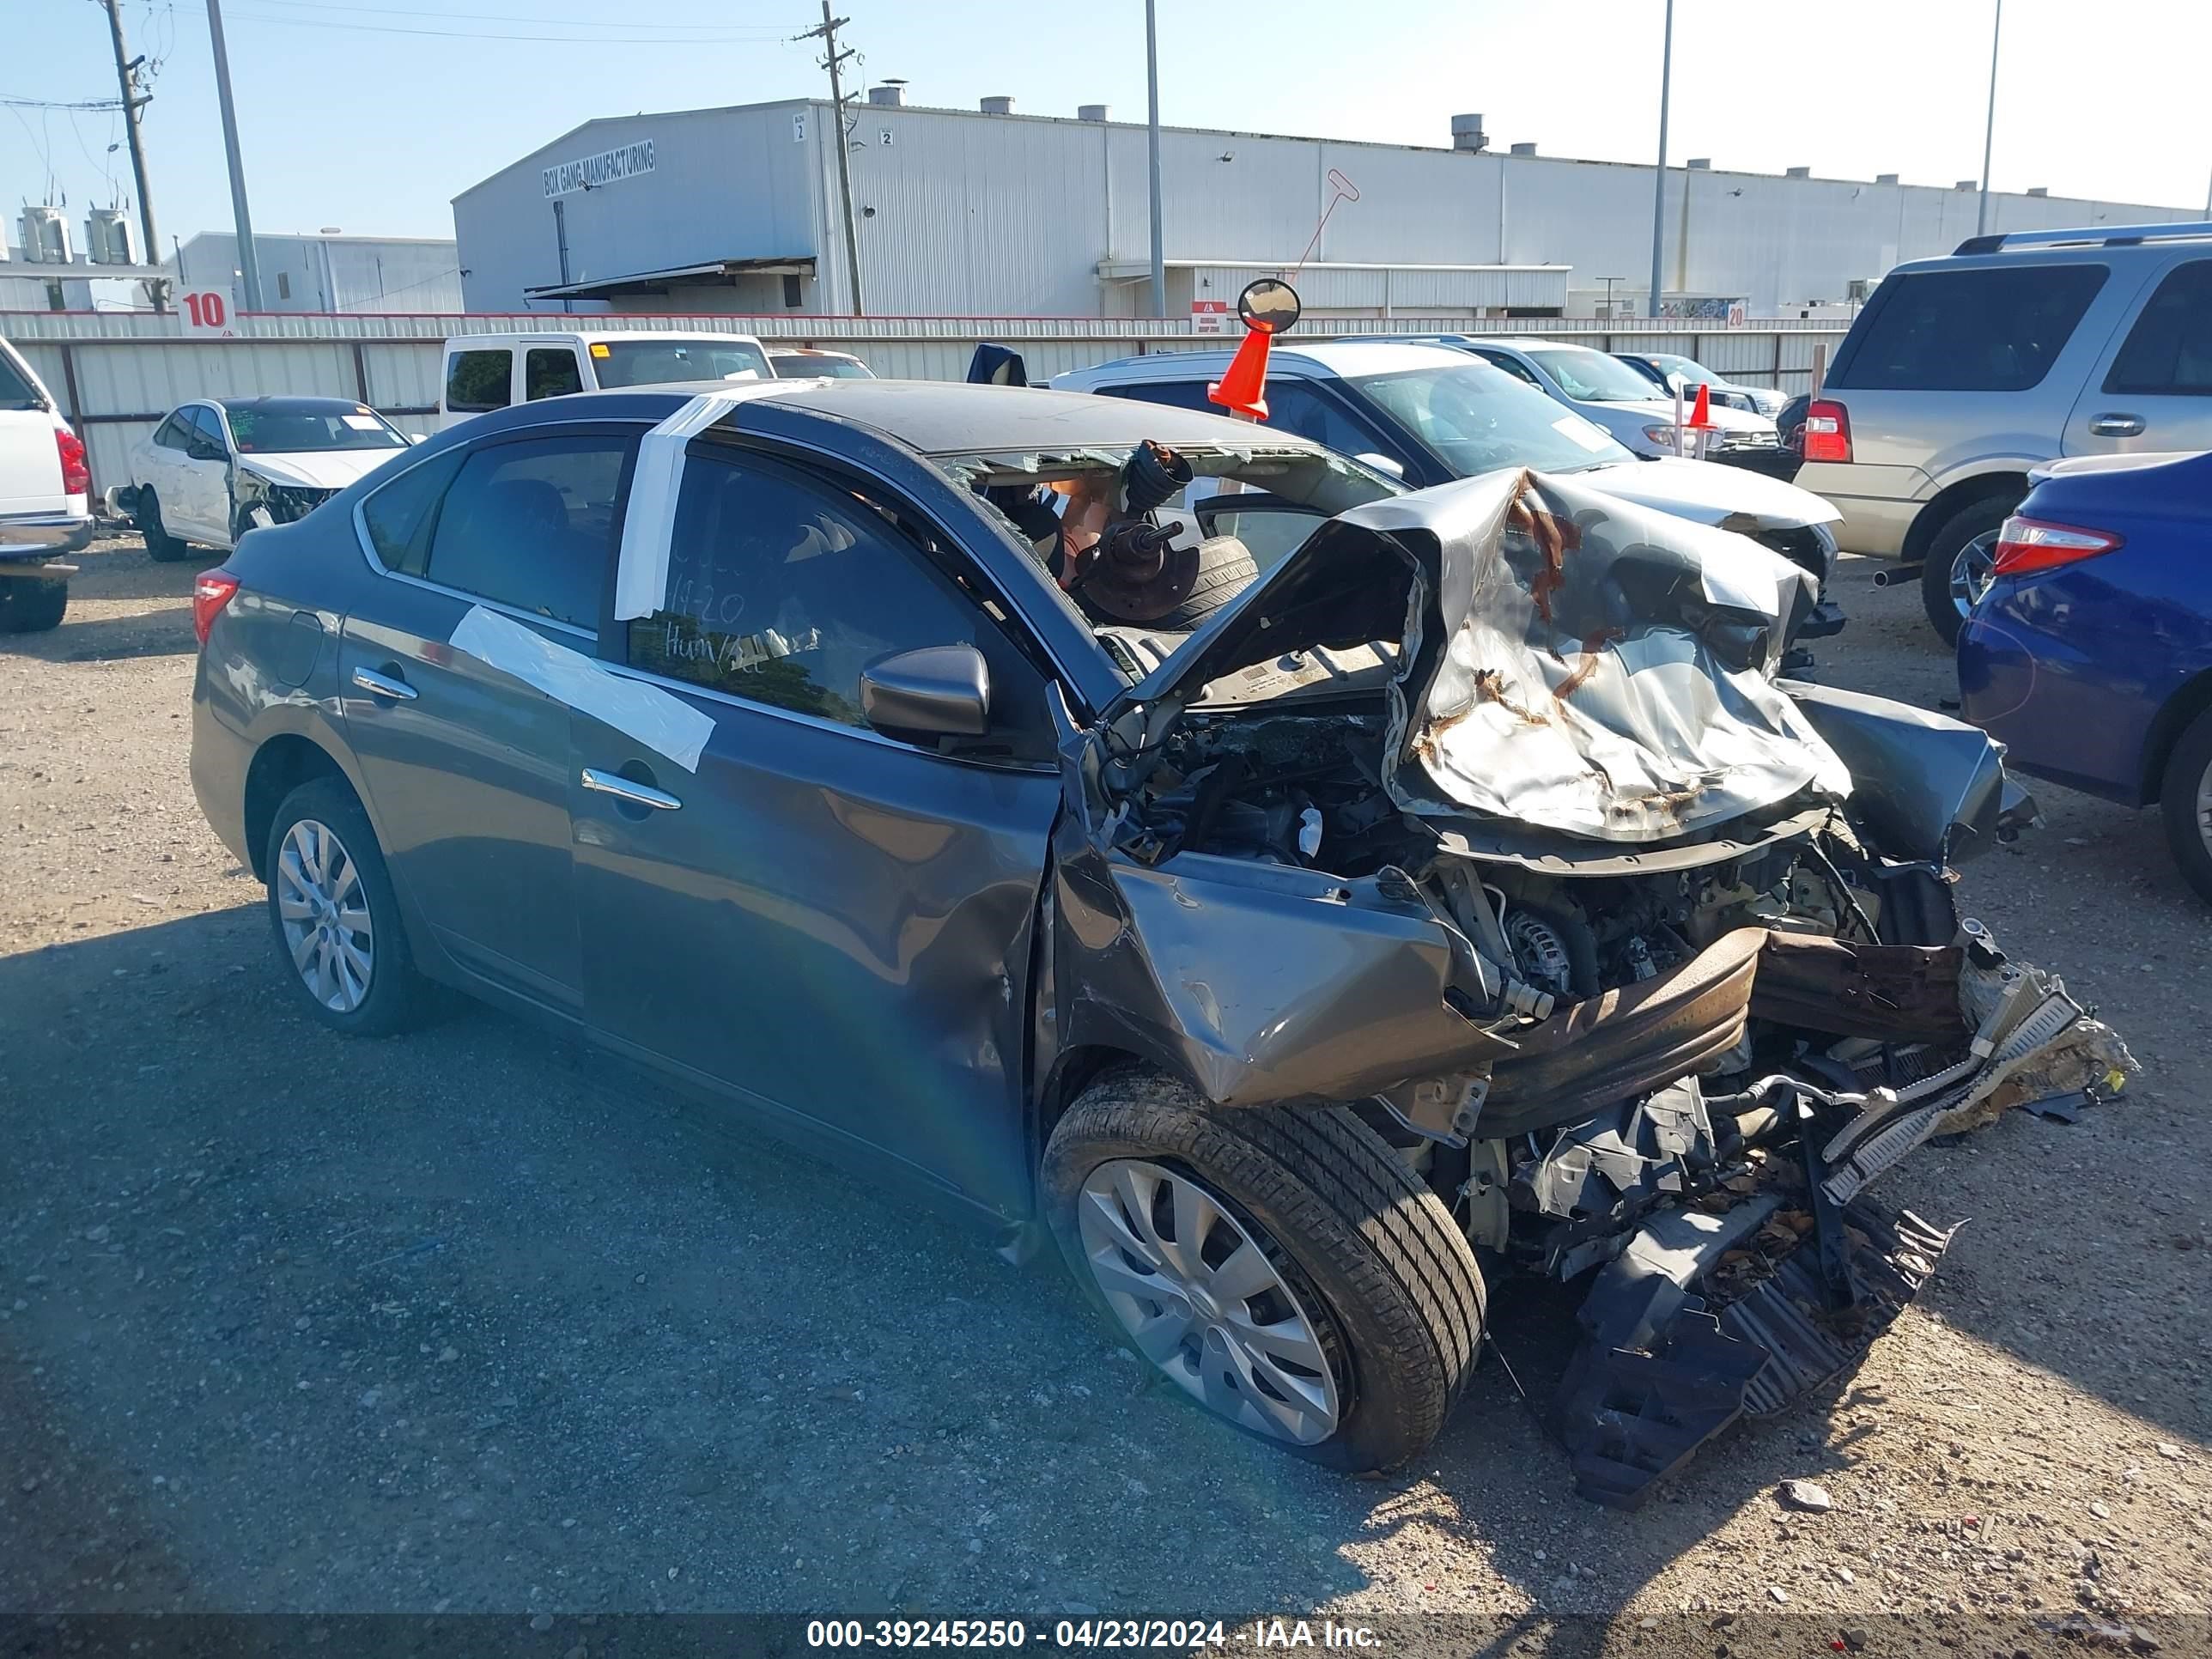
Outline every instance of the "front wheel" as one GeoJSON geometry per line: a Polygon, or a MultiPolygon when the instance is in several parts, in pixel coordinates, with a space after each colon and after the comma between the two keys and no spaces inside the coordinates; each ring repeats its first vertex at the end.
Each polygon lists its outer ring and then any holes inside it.
{"type": "Polygon", "coordinates": [[[157,496],[150,487],[142,486],[138,492],[135,516],[150,559],[159,562],[178,562],[190,556],[190,546],[167,532],[157,496]]]}
{"type": "Polygon", "coordinates": [[[1040,1180],[1052,1230],[1072,1273],[1122,1337],[1194,1402],[1243,1431],[1347,1474],[1394,1469],[1419,1455],[1437,1436],[1478,1356],[1486,1303],[1480,1270],[1450,1212],[1376,1133],[1343,1108],[1274,1107],[1215,1113],[1183,1085],[1154,1073],[1133,1068],[1111,1073],[1083,1091],[1053,1131],[1040,1180]]]}
{"type": "Polygon", "coordinates": [[[2169,758],[2162,781],[2160,805],[2171,852],[2183,876],[2205,901],[2212,903],[2212,709],[2199,714],[2182,735],[2169,758]]]}

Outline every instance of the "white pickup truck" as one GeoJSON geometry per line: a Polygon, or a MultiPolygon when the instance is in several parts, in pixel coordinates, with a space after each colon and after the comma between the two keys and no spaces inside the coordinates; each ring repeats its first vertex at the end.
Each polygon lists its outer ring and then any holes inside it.
{"type": "Polygon", "coordinates": [[[5,340],[0,340],[0,633],[32,633],[58,627],[66,610],[69,579],[76,568],[58,556],[85,548],[94,533],[86,447],[56,410],[54,400],[26,361],[5,340]]]}

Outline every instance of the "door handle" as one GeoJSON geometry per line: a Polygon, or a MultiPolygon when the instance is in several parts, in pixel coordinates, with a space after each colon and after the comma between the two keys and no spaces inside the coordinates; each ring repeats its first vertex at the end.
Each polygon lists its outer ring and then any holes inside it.
{"type": "Polygon", "coordinates": [[[682,800],[670,793],[621,775],[587,767],[580,769],[581,787],[589,792],[602,793],[641,806],[665,811],[679,809],[682,800]]]}
{"type": "Polygon", "coordinates": [[[2141,434],[2145,430],[2145,421],[2142,416],[2131,414],[2113,412],[2097,415],[2089,422],[2089,431],[2094,435],[2108,437],[2130,437],[2141,434]]]}
{"type": "Polygon", "coordinates": [[[357,688],[374,696],[397,702],[414,701],[417,696],[416,690],[402,679],[365,667],[356,667],[352,677],[352,684],[357,688]]]}

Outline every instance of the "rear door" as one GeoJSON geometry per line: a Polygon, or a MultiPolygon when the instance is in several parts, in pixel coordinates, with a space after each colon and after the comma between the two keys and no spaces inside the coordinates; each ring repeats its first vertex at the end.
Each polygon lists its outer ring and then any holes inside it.
{"type": "Polygon", "coordinates": [[[688,452],[662,607],[615,641],[623,677],[670,693],[678,721],[710,721],[702,750],[677,753],[581,711],[576,716],[575,843],[588,1018],[599,1031],[831,1142],[881,1147],[913,1171],[991,1204],[1011,1202],[1027,1176],[1019,1130],[1034,921],[1060,792],[1041,671],[957,550],[869,483],[797,466],[719,441],[697,440],[688,452]],[[983,738],[927,742],[872,730],[860,714],[860,671],[890,653],[960,642],[975,645],[989,664],[993,731],[983,738]]]}
{"type": "Polygon", "coordinates": [[[0,515],[64,512],[68,505],[63,495],[59,454],[48,400],[27,368],[5,343],[0,343],[0,515]]]}
{"type": "Polygon", "coordinates": [[[2212,449],[2212,257],[2179,259],[2151,284],[2140,310],[2116,331],[2070,413],[2065,432],[2066,455],[2212,449]]]}
{"type": "Polygon", "coordinates": [[[384,576],[374,602],[347,616],[342,633],[340,677],[346,724],[388,860],[447,956],[492,984],[566,1013],[579,1010],[582,983],[571,878],[568,707],[522,677],[546,661],[588,673],[638,428],[596,424],[507,434],[438,454],[399,471],[363,501],[361,521],[384,576]]]}

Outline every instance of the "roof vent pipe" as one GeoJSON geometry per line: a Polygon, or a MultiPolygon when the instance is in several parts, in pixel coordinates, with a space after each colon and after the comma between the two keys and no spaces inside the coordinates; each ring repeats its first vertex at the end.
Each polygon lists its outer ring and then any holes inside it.
{"type": "Polygon", "coordinates": [[[1690,158],[1685,164],[1686,170],[1701,170],[1709,171],[1711,167],[1711,161],[1710,157],[1690,158]]]}
{"type": "Polygon", "coordinates": [[[1537,155],[1537,144],[1533,142],[1514,143],[1510,147],[1510,153],[1512,156],[1533,158],[1537,155]]]}
{"type": "Polygon", "coordinates": [[[871,88],[867,94],[867,101],[873,106],[896,107],[903,105],[903,82],[890,81],[871,88]]]}
{"type": "Polygon", "coordinates": [[[1102,103],[1079,105],[1077,114],[1079,119],[1085,122],[1105,123],[1109,120],[1109,106],[1102,103]]]}
{"type": "Polygon", "coordinates": [[[1878,185],[1895,185],[1900,184],[1900,175],[1896,173],[1878,173],[1874,181],[1878,185]]]}
{"type": "Polygon", "coordinates": [[[1808,179],[1812,176],[1809,166],[1788,167],[1785,170],[1785,177],[1794,179],[1808,179]]]}
{"type": "Polygon", "coordinates": [[[2035,186],[2028,188],[2026,193],[2028,197],[2040,198],[2048,197],[2049,190],[2047,186],[2035,186]]]}
{"type": "Polygon", "coordinates": [[[1451,149],[1464,153],[1480,153],[1487,148],[1488,137],[1483,128],[1483,116],[1480,113],[1455,114],[1450,118],[1451,149]]]}
{"type": "Polygon", "coordinates": [[[1014,112],[1014,100],[1012,96],[1001,95],[982,97],[980,103],[981,112],[988,114],[1000,115],[1010,115],[1014,112]]]}

